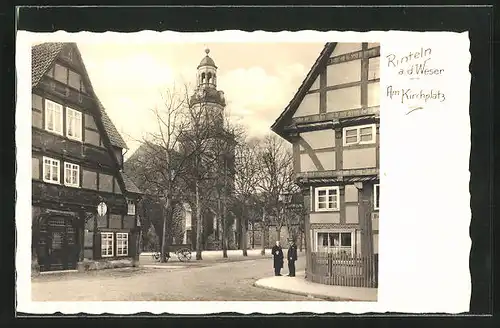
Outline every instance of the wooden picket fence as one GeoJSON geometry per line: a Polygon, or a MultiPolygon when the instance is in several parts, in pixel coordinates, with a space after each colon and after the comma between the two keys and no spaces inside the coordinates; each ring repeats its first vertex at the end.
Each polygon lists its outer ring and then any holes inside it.
{"type": "Polygon", "coordinates": [[[378,254],[373,254],[368,256],[325,253],[316,252],[311,254],[311,267],[307,275],[309,279],[313,282],[331,285],[374,288],[378,288],[378,254]]]}

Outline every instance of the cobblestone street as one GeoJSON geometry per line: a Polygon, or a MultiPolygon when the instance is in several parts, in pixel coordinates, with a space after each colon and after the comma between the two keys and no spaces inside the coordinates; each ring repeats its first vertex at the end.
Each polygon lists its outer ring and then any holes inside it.
{"type": "MultiPolygon", "coordinates": [[[[105,270],[92,273],[77,273],[44,275],[32,279],[32,301],[39,301],[305,301],[318,300],[302,296],[295,295],[254,287],[253,283],[258,279],[273,275],[272,261],[269,255],[268,258],[222,263],[207,263],[192,261],[185,266],[169,264],[162,268],[150,268],[146,267],[105,270]]],[[[297,271],[304,271],[305,259],[300,257],[297,266],[297,271]]],[[[281,274],[287,274],[287,269],[283,269],[281,274]]]]}

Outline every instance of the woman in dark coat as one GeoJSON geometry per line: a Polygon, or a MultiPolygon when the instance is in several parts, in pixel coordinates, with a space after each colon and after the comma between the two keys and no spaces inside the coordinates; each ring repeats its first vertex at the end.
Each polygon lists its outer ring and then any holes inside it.
{"type": "Polygon", "coordinates": [[[275,276],[281,276],[280,272],[283,267],[284,258],[283,251],[280,245],[280,241],[276,241],[276,245],[272,248],[275,276]]]}

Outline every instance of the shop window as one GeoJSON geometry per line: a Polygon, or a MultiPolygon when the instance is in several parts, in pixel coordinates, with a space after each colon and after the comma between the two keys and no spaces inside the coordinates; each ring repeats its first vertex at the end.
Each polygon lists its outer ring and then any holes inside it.
{"type": "Polygon", "coordinates": [[[353,232],[329,232],[318,232],[316,236],[316,251],[321,252],[325,252],[337,254],[348,255],[352,255],[353,237],[352,239],[353,232]]]}

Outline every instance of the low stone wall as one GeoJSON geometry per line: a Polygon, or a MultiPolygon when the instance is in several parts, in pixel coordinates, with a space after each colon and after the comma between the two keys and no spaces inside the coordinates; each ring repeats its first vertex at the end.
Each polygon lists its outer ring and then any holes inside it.
{"type": "Polygon", "coordinates": [[[80,272],[86,271],[90,271],[108,269],[119,268],[130,267],[134,267],[138,266],[138,262],[132,258],[125,258],[127,259],[111,260],[87,260],[87,259],[83,261],[78,263],[77,268],[80,272]]]}

